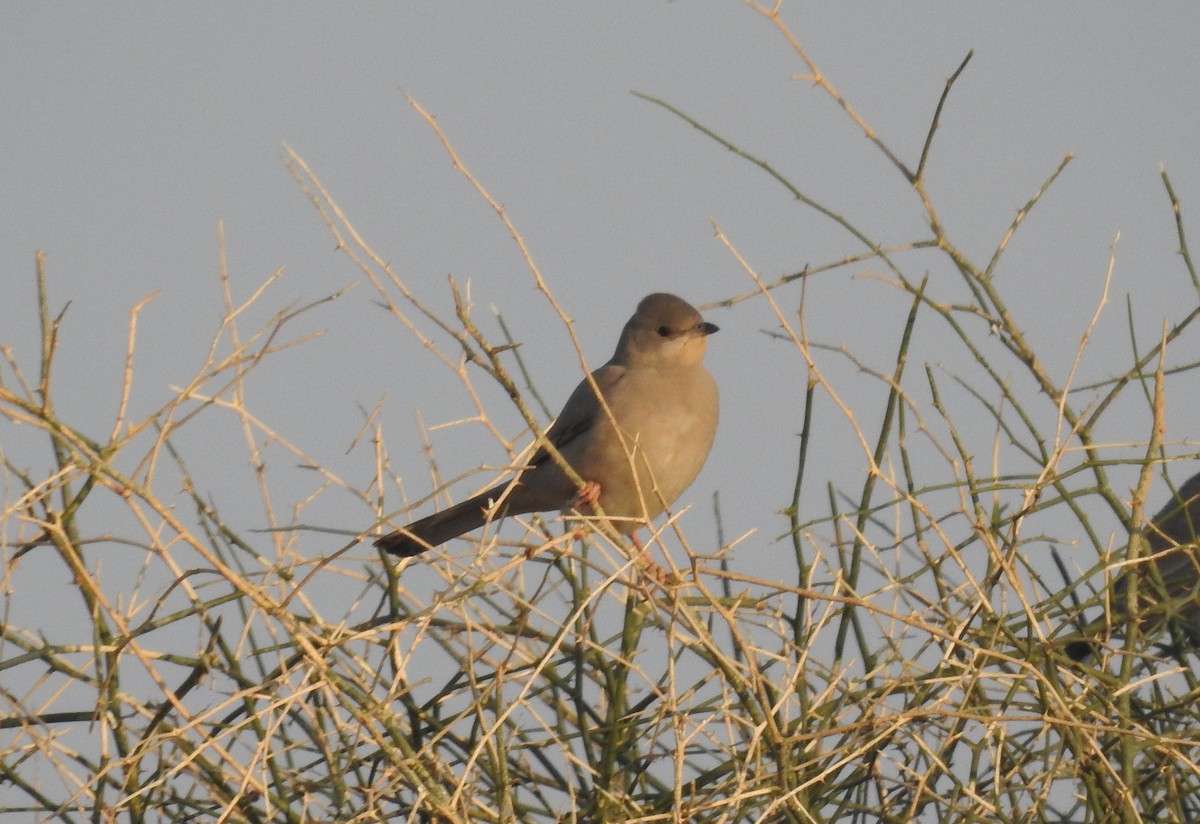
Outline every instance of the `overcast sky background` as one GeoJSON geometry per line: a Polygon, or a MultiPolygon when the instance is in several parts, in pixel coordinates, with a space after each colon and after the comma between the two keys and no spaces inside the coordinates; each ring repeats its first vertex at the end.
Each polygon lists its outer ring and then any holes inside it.
{"type": "MultiPolygon", "coordinates": [[[[307,302],[361,281],[283,165],[285,142],[307,161],[370,244],[435,308],[450,309],[447,274],[469,285],[484,330],[499,337],[489,307],[502,311],[548,403],[556,409],[581,377],[576,356],[499,220],[451,165],[436,136],[404,100],[407,93],[434,114],[466,164],[507,210],[577,330],[593,367],[608,359],[621,325],[644,294],[661,289],[705,305],[748,291],[753,285],[712,232],[715,220],[752,265],[769,280],[863,251],[844,230],[796,202],[766,174],[630,91],[659,96],[772,165],[804,191],[888,245],[927,237],[917,197],[827,95],[800,79],[805,67],[770,21],[736,1],[584,4],[13,4],[0,7],[0,338],[33,376],[37,353],[33,254],[45,250],[53,304],[68,303],[57,375],[58,413],[98,439],[107,438],[117,406],[129,308],[157,290],[141,317],[132,418],[156,408],[199,367],[222,314],[216,225],[223,220],[234,298],[245,300],[277,268],[286,273],[249,316],[257,323],[294,301],[307,302]]],[[[1129,363],[1124,300],[1132,293],[1143,346],[1197,300],[1178,257],[1174,223],[1158,168],[1169,171],[1191,229],[1200,186],[1200,86],[1195,59],[1200,9],[1191,4],[794,4],[783,16],[825,75],[898,155],[914,166],[945,79],[972,48],[976,53],[948,103],[928,168],[930,191],[952,236],[980,265],[1067,151],[1076,158],[1017,235],[1001,269],[1012,307],[1061,377],[1098,302],[1112,244],[1121,235],[1110,304],[1083,374],[1096,380],[1129,363]]],[[[292,333],[322,329],[324,337],[275,358],[250,381],[249,405],[278,432],[360,488],[375,471],[370,449],[347,450],[379,399],[393,468],[414,501],[430,486],[414,413],[431,425],[472,414],[466,393],[360,285],[299,321],[292,333]]],[[[761,299],[705,311],[720,327],[708,359],[723,393],[721,429],[707,468],[685,499],[690,534],[711,535],[711,496],[721,493],[727,537],[757,529],[732,560],[767,577],[791,494],[806,373],[794,349],[763,334],[776,323],[761,299]]],[[[806,313],[813,339],[871,356],[870,366],[886,369],[908,305],[895,290],[860,275],[878,268],[864,263],[811,279],[806,313]]],[[[215,413],[181,443],[198,481],[238,529],[264,526],[244,445],[233,418],[215,413]]],[[[802,508],[814,519],[827,510],[826,480],[854,490],[867,462],[823,400],[822,436],[814,445],[802,508]]],[[[462,426],[433,440],[447,477],[504,457],[481,433],[462,426]]],[[[329,494],[304,520],[347,531],[368,527],[373,513],[349,495],[329,494]]],[[[839,375],[872,434],[883,392],[831,353],[823,365],[839,375]]],[[[44,469],[51,459],[42,438],[5,424],[0,443],[16,465],[44,469]]],[[[307,496],[315,480],[282,454],[270,475],[281,506],[307,496]]],[[[24,592],[61,592],[67,571],[27,558],[24,592]]],[[[1149,421],[1136,405],[1107,435],[1115,441],[1145,438],[1149,421]]],[[[1176,402],[1169,418],[1171,440],[1195,437],[1193,405],[1176,402]]],[[[926,257],[941,294],[964,294],[942,257],[926,257]]],[[[506,434],[519,434],[520,423],[498,391],[489,397],[506,434]]],[[[913,366],[939,359],[938,339],[917,342],[913,366]]],[[[340,540],[312,534],[311,555],[336,551],[340,540]]],[[[993,426],[984,425],[974,446],[987,466],[993,426]]],[[[1019,474],[1036,468],[1002,453],[1000,471],[1019,474]]],[[[787,311],[799,305],[793,285],[776,296],[787,311]]],[[[910,256],[908,273],[919,278],[925,266],[910,256]]]]}

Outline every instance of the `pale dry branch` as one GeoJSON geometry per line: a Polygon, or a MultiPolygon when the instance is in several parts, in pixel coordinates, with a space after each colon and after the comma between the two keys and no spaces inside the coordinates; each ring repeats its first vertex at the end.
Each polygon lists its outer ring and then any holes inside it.
{"type": "MultiPolygon", "coordinates": [[[[776,165],[655,99],[838,226],[850,248],[769,279],[714,220],[715,235],[753,287],[720,303],[761,302],[804,390],[804,408],[777,410],[798,420],[794,489],[753,491],[791,501],[786,554],[765,523],[730,542],[697,533],[696,507],[685,504],[647,530],[670,575],[659,575],[597,519],[559,531],[539,517],[490,524],[481,538],[399,564],[358,546],[388,512],[389,477],[402,490],[427,471],[429,492],[411,494],[419,507],[478,472],[444,478],[430,431],[479,426],[508,458],[496,473],[520,468],[545,427],[512,374],[513,337],[496,342],[477,322],[469,290],[445,283],[455,311],[443,315],[364,239],[300,155],[287,147],[286,164],[350,263],[397,324],[466,391],[467,412],[449,422],[416,424],[428,470],[392,464],[380,424],[384,401],[366,406],[347,453],[371,478],[361,490],[255,404],[257,369],[312,336],[289,337],[292,323],[345,293],[264,310],[285,282],[281,269],[236,301],[222,245],[218,283],[223,316],[195,369],[156,410],[131,419],[148,297],[129,310],[124,361],[111,377],[120,399],[103,444],[55,409],[62,328],[74,319],[49,301],[43,257],[35,271],[41,340],[29,365],[0,340],[1,541],[4,558],[0,636],[0,811],[51,820],[378,821],[1093,821],[1184,818],[1200,809],[1194,738],[1200,684],[1191,650],[1143,634],[1134,614],[1092,668],[1073,664],[1060,651],[1071,624],[1112,599],[1086,596],[1051,555],[1069,544],[1096,589],[1138,568],[1138,542],[1123,556],[1105,514],[1136,535],[1164,462],[1194,458],[1195,446],[1166,440],[1163,421],[1183,375],[1171,347],[1200,311],[1189,304],[1165,321],[1152,349],[1100,364],[1116,246],[1061,377],[1001,269],[1005,251],[1066,163],[1065,159],[1006,227],[982,266],[952,238],[923,182],[937,158],[934,135],[964,60],[943,87],[917,163],[908,166],[824,75],[774,5],[753,3],[809,79],[919,194],[912,206],[933,235],[881,245],[843,213],[810,198],[776,165]],[[875,265],[852,285],[888,296],[891,315],[871,319],[872,332],[818,340],[816,275],[875,265]],[[850,483],[818,463],[808,445],[824,437],[863,467],[850,483]],[[499,385],[534,439],[506,436],[483,380],[499,385]],[[20,465],[10,445],[50,445],[42,464],[20,465]],[[53,581],[54,604],[29,603],[30,578],[53,581]],[[324,503],[347,514],[335,524],[301,523],[324,503]],[[204,470],[195,449],[222,449],[222,471],[204,470]],[[1136,425],[1113,419],[1135,383],[1136,425]],[[275,452],[300,465],[305,484],[290,482],[275,452]],[[230,422],[243,436],[219,442],[205,437],[230,422]]],[[[543,328],[559,325],[588,369],[571,320],[509,215],[466,164],[432,114],[409,98],[474,193],[496,212],[546,303],[543,328]]],[[[1194,281],[1178,199],[1164,174],[1186,276],[1194,281]]]]}

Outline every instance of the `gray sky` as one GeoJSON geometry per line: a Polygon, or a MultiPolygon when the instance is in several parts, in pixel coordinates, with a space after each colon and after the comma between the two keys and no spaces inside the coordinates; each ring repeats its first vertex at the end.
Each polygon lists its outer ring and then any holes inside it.
{"type": "MultiPolygon", "coordinates": [[[[805,68],[769,21],[738,2],[668,3],[381,4],[11,4],[0,11],[0,264],[0,338],[31,371],[37,351],[32,278],[34,251],[46,250],[54,303],[71,302],[62,337],[57,397],[61,416],[103,439],[115,414],[129,308],[155,290],[162,294],[142,313],[133,411],[150,411],[199,366],[220,318],[217,223],[223,220],[230,272],[240,300],[280,267],[286,274],[251,316],[259,322],[291,301],[311,301],[360,280],[282,164],[285,142],[305,158],[368,241],[433,306],[449,308],[446,275],[469,284],[482,322],[493,304],[507,319],[548,402],[556,409],[579,379],[578,362],[501,223],[451,165],[433,133],[404,100],[409,93],[437,118],[465,162],[506,209],[577,328],[593,366],[609,357],[621,324],[644,293],[664,289],[705,304],[747,291],[752,284],[713,234],[713,220],[767,280],[863,251],[844,230],[797,203],[766,174],[629,91],[658,95],[774,166],[804,191],[888,245],[927,236],[915,194],[825,94],[797,77],[805,68]]],[[[1112,242],[1121,235],[1110,305],[1082,374],[1096,380],[1129,361],[1124,300],[1132,292],[1139,342],[1146,347],[1195,295],[1183,272],[1159,166],[1166,165],[1192,226],[1200,168],[1195,46],[1200,10],[1187,5],[837,4],[788,4],[784,17],[827,77],[899,156],[914,165],[944,81],[971,48],[976,50],[944,113],[927,176],[942,217],[961,247],[983,264],[1021,207],[1069,151],[1076,158],[1018,235],[1000,268],[1013,307],[1061,376],[1100,296],[1112,242]]],[[[386,396],[383,420],[393,463],[414,500],[429,490],[413,412],[432,424],[471,413],[466,395],[360,287],[297,324],[325,337],[279,357],[251,380],[250,406],[282,434],[361,487],[374,471],[370,450],[347,451],[367,409],[386,396]]],[[[775,323],[761,300],[706,312],[723,330],[713,341],[709,363],[723,391],[722,425],[706,470],[685,498],[692,535],[710,535],[712,494],[722,494],[728,536],[758,530],[734,558],[761,573],[790,498],[805,373],[795,350],[762,334],[775,323]]],[[[839,269],[809,283],[808,319],[814,340],[850,348],[885,370],[908,304],[892,289],[860,276],[872,267],[839,269]]],[[[233,421],[214,415],[184,447],[205,490],[242,529],[262,525],[244,448],[233,421]]],[[[803,504],[813,518],[826,511],[825,481],[855,487],[866,461],[826,403],[803,504]]],[[[480,433],[457,430],[434,441],[448,477],[503,457],[480,433]]],[[[831,353],[825,363],[872,426],[883,392],[831,353]]],[[[330,495],[318,513],[328,527],[362,529],[373,516],[348,496],[330,495]]],[[[314,480],[280,454],[273,478],[280,505],[306,496],[314,480]]],[[[944,295],[965,295],[942,257],[906,257],[910,275],[929,273],[944,295]]],[[[48,461],[45,445],[9,428],[0,439],[18,466],[48,461]]],[[[1133,407],[1112,440],[1144,439],[1149,422],[1133,407]]],[[[1179,403],[1168,438],[1192,438],[1190,411],[1179,403]]],[[[509,435],[521,428],[498,392],[493,405],[509,435]]],[[[937,339],[919,342],[916,361],[939,362],[937,339]]],[[[1032,471],[1013,455],[1000,456],[1001,472],[1032,471]]],[[[987,465],[991,427],[983,426],[976,449],[987,465]]],[[[312,537],[312,555],[337,549],[337,541],[312,537]]],[[[786,309],[799,303],[795,286],[778,294],[786,309]]]]}

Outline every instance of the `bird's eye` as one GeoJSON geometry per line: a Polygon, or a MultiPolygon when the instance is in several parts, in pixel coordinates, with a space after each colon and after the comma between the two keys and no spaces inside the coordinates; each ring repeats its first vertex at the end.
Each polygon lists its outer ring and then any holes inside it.
{"type": "Polygon", "coordinates": [[[671,332],[670,328],[666,326],[661,326],[656,329],[658,335],[662,337],[666,337],[670,336],[671,332]]]}

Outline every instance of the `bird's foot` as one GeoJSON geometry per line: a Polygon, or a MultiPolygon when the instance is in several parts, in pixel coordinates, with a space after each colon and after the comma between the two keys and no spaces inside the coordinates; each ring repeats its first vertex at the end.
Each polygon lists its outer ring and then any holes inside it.
{"type": "Polygon", "coordinates": [[[636,549],[644,573],[661,586],[670,587],[678,585],[681,581],[680,576],[664,567],[651,558],[643,543],[635,532],[626,536],[636,549]]]}
{"type": "Polygon", "coordinates": [[[578,509],[582,509],[595,506],[599,501],[601,494],[601,488],[598,482],[588,481],[579,489],[573,503],[574,508],[578,509]]]}
{"type": "Polygon", "coordinates": [[[646,556],[643,556],[644,564],[644,573],[661,586],[664,587],[675,587],[681,583],[681,577],[646,556]]]}

